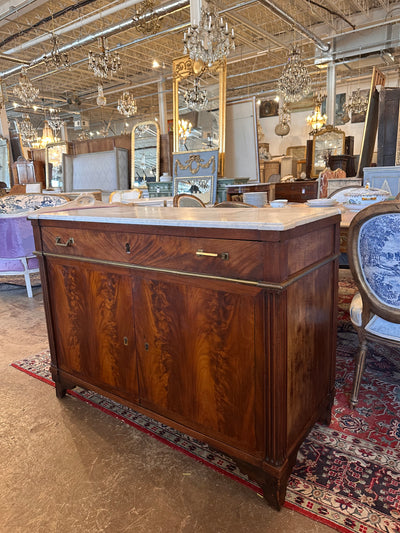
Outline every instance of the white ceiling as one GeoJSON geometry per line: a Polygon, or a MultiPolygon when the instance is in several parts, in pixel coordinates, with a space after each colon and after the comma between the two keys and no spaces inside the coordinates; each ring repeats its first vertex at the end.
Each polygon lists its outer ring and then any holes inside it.
{"type": "MultiPolygon", "coordinates": [[[[40,91],[37,103],[39,108],[58,107],[71,125],[73,114],[80,112],[95,128],[122,119],[115,106],[123,90],[132,89],[137,99],[138,115],[132,120],[136,121],[157,115],[160,78],[164,80],[168,114],[172,117],[172,61],[183,54],[183,33],[190,23],[189,0],[155,1],[154,9],[160,16],[160,29],[156,34],[144,33],[137,28],[132,18],[135,13],[135,0],[13,0],[0,3],[0,75],[6,100],[7,113],[10,118],[21,116],[21,112],[29,112],[33,122],[43,120],[43,111],[13,107],[13,88],[18,82],[22,62],[28,62],[28,77],[40,91]],[[110,50],[118,50],[123,68],[116,76],[104,82],[104,93],[107,99],[106,108],[99,108],[96,103],[98,81],[88,69],[88,51],[97,51],[97,37],[101,33],[107,34],[110,50]],[[69,70],[46,67],[42,57],[51,51],[51,37],[53,33],[59,35],[61,49],[68,52],[71,65],[69,70]],[[157,59],[161,67],[152,68],[153,59],[157,59]]],[[[388,0],[220,0],[217,4],[221,14],[236,33],[236,49],[228,56],[227,79],[227,101],[255,95],[265,99],[272,98],[276,92],[276,82],[287,59],[290,47],[296,43],[300,48],[302,57],[312,76],[314,88],[319,89],[326,85],[326,67],[314,64],[316,60],[323,64],[330,59],[335,60],[337,81],[353,78],[369,79],[373,65],[388,73],[397,72],[400,58],[400,3],[388,0]]]]}

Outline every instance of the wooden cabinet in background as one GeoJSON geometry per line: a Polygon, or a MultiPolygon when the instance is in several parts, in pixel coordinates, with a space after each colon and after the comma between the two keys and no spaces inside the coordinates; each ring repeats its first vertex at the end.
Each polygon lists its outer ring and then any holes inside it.
{"type": "Polygon", "coordinates": [[[40,161],[33,160],[26,160],[21,158],[16,161],[11,165],[12,169],[13,185],[17,185],[18,184],[22,185],[34,183],[42,183],[44,189],[46,188],[45,171],[44,163],[40,161]]]}

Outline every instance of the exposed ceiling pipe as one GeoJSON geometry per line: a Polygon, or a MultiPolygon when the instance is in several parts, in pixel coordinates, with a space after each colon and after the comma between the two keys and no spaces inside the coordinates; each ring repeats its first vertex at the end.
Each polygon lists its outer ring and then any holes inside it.
{"type": "MultiPolygon", "coordinates": [[[[79,19],[71,24],[56,29],[53,33],[56,35],[60,35],[80,28],[84,25],[90,24],[99,20],[99,19],[103,19],[123,9],[131,7],[140,2],[142,0],[126,0],[123,5],[119,4],[104,10],[100,11],[94,15],[88,17],[84,19],[79,19]]],[[[52,35],[51,33],[46,33],[44,34],[4,52],[6,54],[10,54],[17,53],[51,39],[52,35]]],[[[169,7],[169,5],[157,9],[152,13],[157,13],[169,7]]],[[[189,6],[189,0],[184,4],[189,6]]],[[[127,22],[133,22],[131,18],[127,22]]]]}
{"type": "MultiPolygon", "coordinates": [[[[129,19],[128,20],[77,40],[60,48],[60,52],[66,52],[74,48],[79,47],[93,43],[100,37],[107,37],[128,29],[136,25],[136,21],[129,19]]],[[[172,3],[154,10],[151,14],[146,14],[141,16],[139,19],[144,21],[148,18],[150,18],[155,15],[159,17],[162,17],[185,8],[189,5],[189,0],[177,0],[172,3]]],[[[0,78],[5,78],[19,72],[22,67],[16,67],[0,73],[0,78]]],[[[34,66],[40,63],[44,60],[44,54],[32,60],[29,64],[30,67],[34,66]]],[[[171,31],[169,28],[168,30],[160,32],[158,35],[171,31]]],[[[145,36],[145,40],[154,36],[155,35],[145,36]]],[[[117,47],[118,51],[124,47],[117,47]]]]}
{"type": "Polygon", "coordinates": [[[305,36],[310,39],[315,43],[318,48],[324,52],[328,52],[330,49],[330,45],[324,42],[307,28],[294,19],[287,13],[270,0],[258,0],[260,3],[269,9],[275,14],[288,23],[292,25],[301,33],[305,36]]]}

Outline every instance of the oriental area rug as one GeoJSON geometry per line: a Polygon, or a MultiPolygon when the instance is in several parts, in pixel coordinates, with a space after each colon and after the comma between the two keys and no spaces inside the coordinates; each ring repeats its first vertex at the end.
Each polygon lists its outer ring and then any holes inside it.
{"type": "MultiPolygon", "coordinates": [[[[368,356],[357,409],[350,409],[349,404],[355,353],[357,349],[357,337],[349,322],[348,307],[355,290],[350,277],[339,290],[339,305],[336,380],[336,392],[330,427],[315,424],[301,447],[288,485],[285,506],[344,533],[400,533],[400,352],[380,345],[371,345],[368,356]]],[[[260,488],[243,474],[232,460],[209,446],[100,395],[80,388],[74,388],[69,394],[153,437],[254,490],[260,493],[260,488]]],[[[49,384],[53,384],[49,370],[50,353],[46,352],[12,363],[14,367],[49,384]]]]}

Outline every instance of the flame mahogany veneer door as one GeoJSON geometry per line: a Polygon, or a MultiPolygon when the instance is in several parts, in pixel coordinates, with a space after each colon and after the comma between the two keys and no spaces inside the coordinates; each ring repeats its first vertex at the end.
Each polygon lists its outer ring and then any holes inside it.
{"type": "Polygon", "coordinates": [[[52,322],[56,325],[55,346],[57,356],[58,368],[67,374],[80,378],[90,384],[132,401],[137,401],[138,395],[132,302],[132,277],[121,273],[123,271],[107,266],[107,271],[103,271],[105,266],[65,259],[48,258],[47,263],[51,298],[52,322]]]}
{"type": "Polygon", "coordinates": [[[135,285],[134,293],[135,309],[135,322],[141,405],[221,441],[253,453],[261,450],[262,430],[256,423],[257,404],[262,404],[262,328],[260,324],[260,315],[263,299],[263,291],[257,287],[243,288],[241,284],[209,280],[179,279],[164,275],[161,279],[143,279],[135,285]]]}

